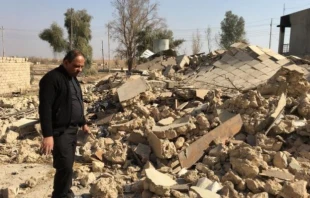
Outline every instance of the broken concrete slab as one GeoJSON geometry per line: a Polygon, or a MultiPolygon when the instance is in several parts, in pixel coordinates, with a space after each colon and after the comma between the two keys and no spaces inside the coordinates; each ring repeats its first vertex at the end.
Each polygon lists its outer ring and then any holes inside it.
{"type": "Polygon", "coordinates": [[[177,184],[177,182],[166,175],[154,169],[146,169],[145,171],[146,175],[146,179],[144,184],[145,188],[143,189],[148,190],[158,195],[165,196],[170,196],[170,187],[177,184]]]}
{"type": "Polygon", "coordinates": [[[141,143],[142,144],[147,144],[148,142],[147,143],[147,139],[144,135],[143,131],[139,130],[133,130],[133,133],[132,131],[127,139],[127,141],[137,144],[141,143]]]}
{"type": "Polygon", "coordinates": [[[109,124],[115,115],[114,113],[110,114],[106,114],[103,112],[102,114],[98,113],[95,115],[97,115],[97,119],[96,123],[98,126],[103,125],[109,124]]]}
{"type": "Polygon", "coordinates": [[[173,117],[169,117],[164,119],[163,119],[159,121],[158,120],[158,124],[162,126],[166,126],[172,124],[174,120],[174,118],[173,117]]]}
{"type": "Polygon", "coordinates": [[[213,192],[209,190],[197,187],[198,186],[192,186],[191,189],[192,190],[199,194],[200,197],[205,198],[221,198],[221,196],[220,195],[213,192]]]}
{"type": "Polygon", "coordinates": [[[158,137],[162,139],[166,138],[171,139],[173,139],[179,135],[177,134],[183,134],[185,133],[195,125],[191,126],[190,116],[186,116],[174,121],[172,124],[165,126],[160,126],[154,125],[152,129],[152,132],[158,137]]]}
{"type": "Polygon", "coordinates": [[[276,119],[279,115],[283,109],[286,105],[286,95],[283,93],[282,93],[280,98],[278,102],[278,104],[274,112],[271,116],[272,118],[276,119]]]}
{"type": "Polygon", "coordinates": [[[260,172],[260,175],[269,177],[276,178],[284,180],[290,181],[294,179],[294,175],[293,175],[290,173],[279,170],[264,170],[264,172],[263,170],[261,174],[260,172]]]}
{"type": "Polygon", "coordinates": [[[182,103],[182,104],[177,106],[177,110],[181,110],[186,107],[189,103],[190,102],[186,102],[182,103]]]}
{"type": "Polygon", "coordinates": [[[202,99],[203,101],[205,97],[209,92],[211,90],[202,89],[197,89],[196,92],[196,97],[202,99]]]}
{"type": "Polygon", "coordinates": [[[169,159],[174,156],[176,152],[176,148],[174,144],[168,140],[167,139],[163,140],[158,138],[154,133],[150,132],[148,135],[148,140],[151,147],[153,151],[156,156],[157,157],[161,159],[169,159]]]}
{"type": "Polygon", "coordinates": [[[196,186],[200,188],[205,189],[213,183],[213,181],[212,181],[206,177],[202,177],[204,178],[200,178],[197,182],[196,186]]]}
{"type": "Polygon", "coordinates": [[[19,132],[23,132],[23,133],[35,131],[35,127],[34,129],[35,124],[39,123],[39,120],[35,119],[31,119],[23,118],[13,123],[12,124],[10,128],[12,130],[19,132]]]}
{"type": "Polygon", "coordinates": [[[135,97],[144,92],[148,90],[149,86],[148,88],[147,82],[144,79],[140,77],[140,78],[129,80],[128,80],[120,87],[117,90],[118,95],[120,103],[121,102],[126,101],[135,97]]]}
{"type": "Polygon", "coordinates": [[[190,59],[187,57],[189,56],[183,55],[179,56],[177,56],[176,59],[177,66],[179,69],[183,69],[186,64],[187,66],[190,62],[190,59]]]}
{"type": "Polygon", "coordinates": [[[167,88],[168,84],[168,83],[163,81],[157,80],[149,80],[148,83],[151,88],[154,89],[156,88],[163,89],[167,88]]]}
{"type": "Polygon", "coordinates": [[[272,128],[276,123],[277,122],[280,120],[280,117],[283,111],[285,106],[286,106],[286,95],[283,93],[282,93],[280,98],[278,102],[278,104],[275,110],[271,116],[271,122],[272,122],[267,130],[266,130],[265,134],[267,135],[272,128]]]}
{"type": "Polygon", "coordinates": [[[155,132],[162,132],[167,131],[167,130],[176,128],[184,126],[188,124],[190,120],[190,117],[188,116],[184,116],[186,117],[183,117],[179,119],[174,121],[172,124],[164,126],[153,126],[152,131],[155,132]]]}
{"type": "Polygon", "coordinates": [[[223,123],[235,116],[236,114],[230,112],[224,109],[217,109],[217,114],[221,122],[223,123]]]}
{"type": "Polygon", "coordinates": [[[250,45],[249,48],[258,56],[265,54],[263,51],[256,46],[254,45],[250,45]]]}
{"type": "Polygon", "coordinates": [[[218,127],[214,129],[210,132],[203,136],[199,139],[193,143],[178,155],[180,162],[181,166],[184,168],[188,168],[192,166],[195,162],[201,158],[204,153],[204,150],[208,148],[210,143],[214,141],[220,143],[218,142],[223,142],[231,137],[232,137],[237,134],[240,130],[243,124],[242,120],[240,115],[238,114],[218,127]]]}

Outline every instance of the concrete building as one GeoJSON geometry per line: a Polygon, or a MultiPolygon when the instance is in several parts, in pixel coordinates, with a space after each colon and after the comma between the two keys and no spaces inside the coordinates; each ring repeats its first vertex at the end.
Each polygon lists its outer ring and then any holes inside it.
{"type": "Polygon", "coordinates": [[[279,44],[278,51],[279,54],[292,55],[301,56],[310,55],[310,8],[305,10],[304,10],[287,15],[281,17],[280,21],[280,25],[277,26],[280,28],[279,44]],[[285,33],[286,28],[290,28],[290,34],[289,43],[284,43],[285,33]]]}

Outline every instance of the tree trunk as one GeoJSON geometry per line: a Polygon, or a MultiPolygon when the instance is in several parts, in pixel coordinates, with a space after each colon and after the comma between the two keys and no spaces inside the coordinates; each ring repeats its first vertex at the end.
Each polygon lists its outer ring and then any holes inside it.
{"type": "Polygon", "coordinates": [[[128,58],[127,62],[128,68],[128,72],[131,72],[133,66],[133,62],[134,62],[132,57],[128,58]]]}

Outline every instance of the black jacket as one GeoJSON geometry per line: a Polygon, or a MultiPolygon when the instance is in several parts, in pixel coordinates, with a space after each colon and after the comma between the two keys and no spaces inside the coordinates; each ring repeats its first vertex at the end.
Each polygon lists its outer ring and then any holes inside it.
{"type": "MultiPolygon", "coordinates": [[[[52,70],[43,76],[39,84],[40,89],[39,92],[39,113],[42,132],[44,137],[53,136],[53,132],[57,131],[59,132],[64,130],[68,128],[71,120],[72,102],[71,94],[69,86],[69,79],[71,78],[64,67],[62,65],[52,70]]],[[[75,80],[80,89],[81,89],[76,77],[73,77],[72,80],[75,80]]],[[[83,115],[83,123],[80,124],[85,124],[85,118],[83,115]]],[[[82,100],[83,102],[83,98],[81,95],[82,100]]]]}

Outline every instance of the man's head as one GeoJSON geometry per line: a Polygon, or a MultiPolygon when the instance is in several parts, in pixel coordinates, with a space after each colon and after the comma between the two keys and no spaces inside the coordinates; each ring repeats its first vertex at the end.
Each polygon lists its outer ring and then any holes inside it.
{"type": "Polygon", "coordinates": [[[85,63],[85,59],[83,54],[80,51],[76,50],[70,50],[66,55],[63,60],[63,65],[70,76],[75,77],[81,72],[83,68],[85,63]]]}

